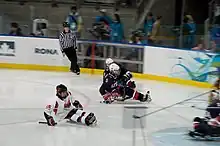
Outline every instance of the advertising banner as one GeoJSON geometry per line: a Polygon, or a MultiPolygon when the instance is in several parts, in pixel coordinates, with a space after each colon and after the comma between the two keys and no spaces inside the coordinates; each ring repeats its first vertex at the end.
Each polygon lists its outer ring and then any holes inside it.
{"type": "Polygon", "coordinates": [[[192,51],[173,49],[165,48],[151,47],[147,47],[145,48],[144,63],[144,72],[145,74],[149,74],[161,76],[171,77],[190,80],[202,82],[206,82],[213,83],[218,77],[220,69],[220,55],[213,53],[204,52],[192,51]]]}
{"type": "Polygon", "coordinates": [[[68,66],[69,62],[67,58],[63,56],[60,50],[59,41],[56,39],[35,38],[29,37],[18,37],[4,36],[0,36],[0,60],[2,63],[6,63],[27,64],[45,65],[50,66],[68,66]]]}

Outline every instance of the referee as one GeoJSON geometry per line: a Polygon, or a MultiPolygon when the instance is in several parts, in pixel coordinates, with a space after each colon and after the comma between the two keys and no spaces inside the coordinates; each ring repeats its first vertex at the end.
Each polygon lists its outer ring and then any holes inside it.
{"type": "Polygon", "coordinates": [[[76,40],[75,32],[74,34],[71,30],[70,32],[70,25],[66,22],[63,23],[64,30],[60,33],[59,38],[60,45],[62,53],[66,55],[70,61],[71,62],[70,71],[72,71],[72,72],[77,74],[78,76],[80,73],[80,69],[77,63],[77,56],[76,51],[77,47],[76,40]]]}

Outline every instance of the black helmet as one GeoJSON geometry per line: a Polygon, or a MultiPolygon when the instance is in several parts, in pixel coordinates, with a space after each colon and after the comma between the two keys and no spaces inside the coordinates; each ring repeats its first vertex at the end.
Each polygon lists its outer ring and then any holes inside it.
{"type": "Polygon", "coordinates": [[[57,93],[63,93],[61,92],[67,91],[67,87],[65,86],[66,85],[60,84],[56,86],[56,89],[57,93]]]}
{"type": "Polygon", "coordinates": [[[64,22],[63,25],[63,27],[70,27],[70,24],[68,22],[64,22]]]}

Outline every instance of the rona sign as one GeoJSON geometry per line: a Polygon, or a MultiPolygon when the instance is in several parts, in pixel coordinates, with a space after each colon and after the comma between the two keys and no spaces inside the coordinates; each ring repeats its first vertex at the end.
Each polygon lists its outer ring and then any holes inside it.
{"type": "Polygon", "coordinates": [[[35,48],[35,53],[38,54],[43,54],[47,55],[45,54],[52,55],[58,55],[58,51],[55,49],[51,49],[39,48],[35,48]]]}

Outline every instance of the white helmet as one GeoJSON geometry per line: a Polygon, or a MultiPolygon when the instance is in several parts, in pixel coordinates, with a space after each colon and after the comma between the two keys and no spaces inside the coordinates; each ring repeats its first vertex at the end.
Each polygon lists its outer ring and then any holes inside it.
{"type": "Polygon", "coordinates": [[[219,96],[219,92],[215,90],[212,90],[211,95],[212,93],[212,99],[215,100],[219,100],[220,99],[219,96]]]}
{"type": "Polygon", "coordinates": [[[112,63],[111,65],[110,63],[109,70],[109,71],[113,74],[118,76],[120,73],[120,68],[116,63],[112,63]]]}
{"type": "Polygon", "coordinates": [[[105,62],[106,64],[106,66],[108,66],[114,62],[113,59],[109,58],[107,58],[105,62]]]}

